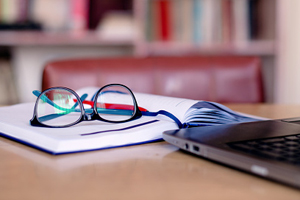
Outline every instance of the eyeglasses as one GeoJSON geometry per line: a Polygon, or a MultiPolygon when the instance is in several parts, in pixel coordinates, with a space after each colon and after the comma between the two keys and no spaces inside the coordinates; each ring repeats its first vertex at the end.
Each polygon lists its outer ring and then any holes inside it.
{"type": "Polygon", "coordinates": [[[172,114],[163,110],[156,112],[150,112],[143,108],[138,107],[136,99],[132,91],[127,86],[120,84],[108,84],[99,89],[95,94],[91,101],[86,100],[88,95],[84,93],[81,97],[74,91],[65,87],[53,87],[41,92],[36,90],[32,93],[38,97],[35,104],[33,117],[30,121],[31,126],[35,126],[55,128],[59,128],[72,126],[83,121],[98,120],[113,123],[121,123],[140,118],[142,115],[149,116],[156,116],[159,114],[165,115],[175,121],[181,129],[182,125],[181,122],[172,114]]]}

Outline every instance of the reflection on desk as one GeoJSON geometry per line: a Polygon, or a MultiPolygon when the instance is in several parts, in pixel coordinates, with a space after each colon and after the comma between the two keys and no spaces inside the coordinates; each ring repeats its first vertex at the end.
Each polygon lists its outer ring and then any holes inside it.
{"type": "MultiPolygon", "coordinates": [[[[188,154],[165,142],[159,142],[119,148],[64,155],[54,156],[4,138],[0,138],[0,199],[51,199],[159,199],[284,199],[300,199],[300,190],[267,180],[203,159],[188,154]]],[[[259,106],[252,107],[251,111],[256,110],[257,114],[261,111],[272,113],[277,106],[259,106]]],[[[237,107],[241,106],[240,111],[249,109],[250,105],[231,105],[237,107]]],[[[286,113],[285,115],[291,118],[293,114],[300,114],[300,109],[298,113],[286,113]]],[[[282,107],[277,107],[279,112],[282,107]]],[[[271,115],[262,117],[273,117],[271,115]]]]}

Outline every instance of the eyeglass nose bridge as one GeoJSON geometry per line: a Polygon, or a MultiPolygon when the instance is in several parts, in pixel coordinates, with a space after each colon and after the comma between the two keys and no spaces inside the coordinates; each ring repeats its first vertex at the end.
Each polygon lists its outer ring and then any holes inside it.
{"type": "Polygon", "coordinates": [[[85,121],[89,121],[94,119],[92,119],[92,114],[89,114],[85,113],[83,117],[84,122],[85,121]]]}

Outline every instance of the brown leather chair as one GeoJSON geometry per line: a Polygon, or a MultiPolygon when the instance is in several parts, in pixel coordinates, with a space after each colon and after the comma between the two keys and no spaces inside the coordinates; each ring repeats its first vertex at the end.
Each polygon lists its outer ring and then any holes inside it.
{"type": "Polygon", "coordinates": [[[202,100],[206,100],[224,103],[255,103],[264,101],[261,71],[261,63],[259,58],[255,57],[229,56],[224,57],[218,56],[191,56],[187,57],[155,57],[141,58],[129,57],[117,58],[73,59],[49,62],[45,67],[43,74],[42,90],[55,86],[65,86],[75,90],[87,86],[96,86],[101,87],[109,83],[121,83],[126,85],[136,92],[140,92],[202,100]]]}

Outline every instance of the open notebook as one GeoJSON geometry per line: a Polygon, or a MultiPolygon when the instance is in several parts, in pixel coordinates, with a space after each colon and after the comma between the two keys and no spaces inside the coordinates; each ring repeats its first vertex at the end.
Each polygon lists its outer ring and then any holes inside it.
{"type": "MultiPolygon", "coordinates": [[[[0,108],[0,135],[10,138],[34,147],[52,154],[60,154],[93,150],[145,143],[162,139],[162,132],[171,129],[177,129],[178,125],[172,120],[162,115],[156,117],[144,116],[138,119],[124,123],[115,124],[98,121],[93,121],[83,122],[74,126],[66,128],[56,128],[34,127],[28,124],[33,115],[34,103],[26,103],[0,108]]],[[[155,112],[161,110],[168,111],[178,118],[186,127],[195,126],[203,126],[236,123],[260,120],[257,118],[247,116],[233,111],[222,105],[216,103],[210,102],[154,95],[149,94],[135,93],[138,105],[150,111],[155,112]]],[[[98,88],[84,88],[76,92],[80,95],[87,93],[90,99],[98,88]]]]}

